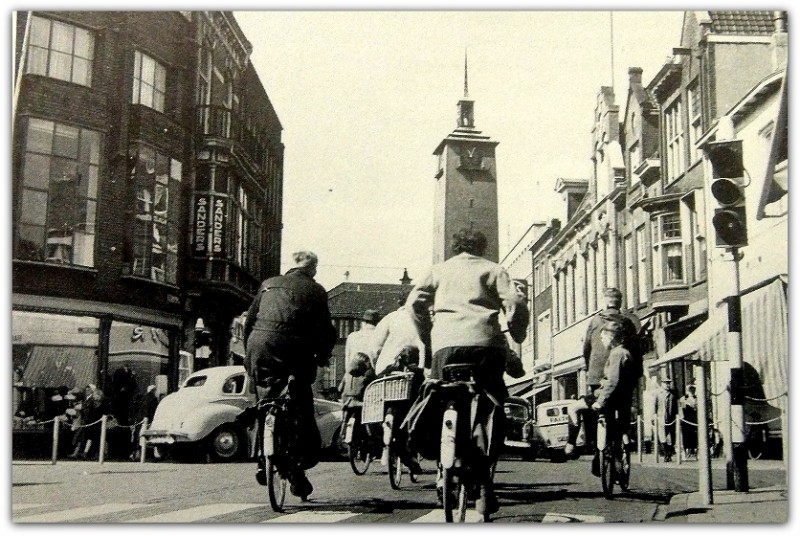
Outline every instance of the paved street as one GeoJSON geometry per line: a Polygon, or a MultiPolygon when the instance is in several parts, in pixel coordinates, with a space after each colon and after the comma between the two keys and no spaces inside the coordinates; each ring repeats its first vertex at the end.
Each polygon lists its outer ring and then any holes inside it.
{"type": "MultiPolygon", "coordinates": [[[[308,473],[316,488],[310,501],[304,504],[294,497],[288,496],[286,512],[278,515],[270,510],[266,489],[254,481],[252,463],[214,465],[111,462],[100,465],[92,462],[60,462],[54,466],[46,462],[14,462],[12,469],[12,495],[13,521],[20,523],[181,523],[342,522],[351,523],[406,522],[430,523],[443,521],[435,501],[433,463],[424,464],[426,472],[415,485],[404,479],[403,490],[390,490],[387,474],[376,462],[365,476],[355,476],[346,462],[324,462],[308,473]]],[[[589,457],[557,465],[546,461],[524,462],[509,459],[500,461],[497,473],[500,512],[492,518],[494,522],[637,522],[670,521],[669,500],[677,493],[685,493],[697,490],[697,463],[678,465],[634,464],[630,491],[609,501],[602,497],[599,480],[589,474],[589,457]]],[[[785,483],[785,473],[780,462],[758,460],[750,464],[750,488],[768,487],[785,483]]],[[[721,460],[715,460],[713,476],[716,490],[725,486],[721,460]]],[[[477,520],[472,511],[467,520],[477,520]]],[[[775,522],[775,517],[758,521],[775,522]]]]}

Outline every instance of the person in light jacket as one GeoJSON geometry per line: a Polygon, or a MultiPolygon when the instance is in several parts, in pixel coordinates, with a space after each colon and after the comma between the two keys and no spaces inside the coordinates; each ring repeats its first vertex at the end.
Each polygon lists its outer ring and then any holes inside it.
{"type": "Polygon", "coordinates": [[[375,355],[374,368],[378,375],[394,363],[395,359],[403,349],[410,346],[418,349],[418,355],[422,357],[420,365],[424,368],[430,368],[431,356],[430,336],[431,324],[430,315],[427,309],[423,308],[417,309],[409,301],[410,295],[404,304],[394,311],[385,316],[377,325],[372,336],[372,348],[375,355]]]}

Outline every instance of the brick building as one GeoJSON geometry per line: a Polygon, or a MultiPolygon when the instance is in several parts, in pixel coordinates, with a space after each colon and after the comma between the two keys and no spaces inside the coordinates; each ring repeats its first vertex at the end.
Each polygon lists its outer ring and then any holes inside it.
{"type": "Polygon", "coordinates": [[[139,393],[152,383],[163,393],[177,388],[180,378],[192,370],[197,319],[210,331],[210,365],[227,363],[232,319],[246,309],[260,280],[279,271],[283,150],[280,121],[249,59],[252,48],[230,12],[43,12],[17,12],[12,151],[13,225],[12,319],[15,411],[37,419],[50,418],[56,409],[50,401],[54,393],[95,383],[114,398],[110,379],[115,371],[127,364],[136,376],[139,393]]]}

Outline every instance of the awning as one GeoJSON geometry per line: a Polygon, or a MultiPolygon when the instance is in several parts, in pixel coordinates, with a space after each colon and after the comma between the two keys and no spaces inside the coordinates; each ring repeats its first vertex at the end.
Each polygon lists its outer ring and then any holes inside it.
{"type": "Polygon", "coordinates": [[[542,393],[551,389],[551,384],[549,381],[547,384],[536,386],[530,390],[523,391],[515,395],[516,396],[526,398],[531,398],[542,393]]]}
{"type": "Polygon", "coordinates": [[[517,396],[517,392],[518,393],[528,390],[533,384],[534,379],[536,375],[535,373],[530,373],[520,378],[514,379],[506,384],[510,396],[517,396]]]}
{"type": "MultiPolygon", "coordinates": [[[[743,292],[741,305],[742,311],[742,348],[744,361],[753,367],[763,386],[765,397],[769,399],[780,396],[788,391],[788,309],[786,295],[786,284],[781,277],[776,277],[743,292]]],[[[723,314],[710,318],[662,357],[648,366],[652,368],[680,359],[687,359],[705,361],[724,361],[729,359],[729,353],[726,346],[727,332],[727,316],[723,314]]],[[[778,400],[774,405],[782,404],[784,400],[778,400]]]]}

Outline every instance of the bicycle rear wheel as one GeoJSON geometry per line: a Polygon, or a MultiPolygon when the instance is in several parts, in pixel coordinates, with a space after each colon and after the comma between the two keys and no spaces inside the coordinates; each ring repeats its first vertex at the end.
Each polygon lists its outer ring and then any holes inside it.
{"type": "Polygon", "coordinates": [[[280,474],[276,465],[276,455],[278,443],[276,435],[280,433],[280,429],[278,425],[278,415],[267,415],[263,426],[262,451],[265,458],[265,467],[267,482],[268,493],[271,507],[276,512],[282,512],[286,494],[287,482],[286,478],[280,474]]]}
{"type": "Polygon", "coordinates": [[[351,468],[356,475],[361,475],[365,474],[374,458],[367,438],[363,432],[354,430],[351,441],[348,445],[348,457],[351,468]]]}
{"type": "Polygon", "coordinates": [[[389,447],[388,471],[391,488],[399,491],[402,480],[403,470],[403,465],[395,448],[389,447]]]}
{"type": "Polygon", "coordinates": [[[601,479],[602,487],[604,496],[608,499],[612,497],[613,493],[614,479],[613,455],[608,447],[600,451],[599,455],[600,459],[601,479]]]}

